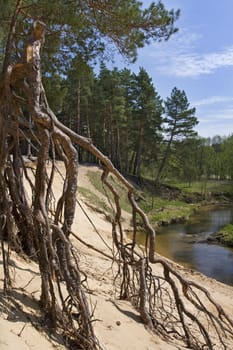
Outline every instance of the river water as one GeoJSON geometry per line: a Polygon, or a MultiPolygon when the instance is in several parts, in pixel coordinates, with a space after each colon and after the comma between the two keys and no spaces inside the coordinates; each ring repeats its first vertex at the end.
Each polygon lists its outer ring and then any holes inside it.
{"type": "Polygon", "coordinates": [[[233,208],[224,206],[220,207],[210,207],[202,209],[194,214],[186,224],[174,224],[160,228],[156,237],[156,251],[161,254],[183,265],[194,269],[206,275],[229,285],[233,285],[233,249],[214,244],[200,243],[212,233],[217,231],[224,225],[233,222],[233,208]]]}

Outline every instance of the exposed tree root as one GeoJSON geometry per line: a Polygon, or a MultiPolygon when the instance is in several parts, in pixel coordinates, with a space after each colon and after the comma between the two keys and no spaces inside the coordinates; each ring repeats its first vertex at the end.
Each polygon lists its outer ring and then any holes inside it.
{"type": "Polygon", "coordinates": [[[133,193],[129,190],[128,195],[132,205],[134,226],[133,228],[134,234],[132,243],[124,243],[121,221],[121,210],[119,200],[119,196],[108,179],[108,170],[106,169],[103,174],[102,179],[104,183],[113,195],[115,203],[115,216],[112,223],[113,229],[113,239],[118,251],[120,259],[118,261],[118,276],[121,282],[120,297],[131,301],[138,310],[144,322],[150,329],[168,339],[175,339],[185,343],[190,349],[231,349],[233,342],[233,321],[222,308],[220,305],[215,302],[207,290],[198,284],[188,280],[175,268],[163,258],[155,256],[155,233],[150,225],[146,216],[138,206],[134,199],[133,193]],[[136,215],[139,215],[143,222],[147,236],[145,244],[145,255],[140,254],[135,244],[137,231],[136,222],[136,215]],[[153,273],[153,265],[160,264],[163,272],[161,275],[153,273]]]}
{"type": "Polygon", "coordinates": [[[68,345],[77,347],[81,349],[97,349],[101,348],[94,334],[91,314],[84,291],[84,284],[85,278],[80,270],[78,260],[69,239],[75,211],[77,184],[77,174],[78,156],[70,138],[61,128],[54,115],[49,108],[41,80],[40,65],[40,50],[42,35],[38,36],[36,30],[32,35],[30,43],[33,54],[28,62],[7,66],[3,79],[0,84],[1,93],[0,108],[1,140],[0,173],[0,190],[1,200],[0,204],[2,249],[4,259],[3,263],[5,276],[4,285],[5,293],[10,287],[10,278],[7,257],[3,240],[7,239],[11,248],[25,252],[39,263],[41,278],[41,296],[40,301],[46,317],[53,326],[61,329],[68,345]],[[47,162],[49,158],[49,152],[54,158],[57,153],[64,162],[66,171],[62,194],[58,200],[54,198],[52,190],[55,170],[53,160],[51,171],[48,171],[47,162]],[[35,148],[38,149],[36,169],[33,180],[25,167],[20,145],[24,136],[33,129],[30,137],[35,148]],[[31,187],[31,197],[30,201],[24,183],[24,178],[28,180],[31,187]],[[33,127],[29,125],[28,114],[33,119],[33,127]]]}
{"type": "Polygon", "coordinates": [[[4,288],[6,293],[11,287],[7,253],[4,246],[4,240],[8,241],[10,247],[20,252],[24,251],[39,264],[41,279],[41,301],[47,317],[53,325],[61,329],[68,345],[93,350],[101,348],[95,336],[92,324],[92,316],[85,294],[85,277],[80,270],[77,254],[74,250],[70,240],[71,229],[75,213],[77,182],[78,157],[74,144],[78,145],[94,155],[104,167],[102,181],[113,196],[113,203],[115,214],[112,220],[112,235],[117,254],[112,257],[118,266],[118,273],[116,277],[120,281],[119,298],[130,300],[139,312],[146,325],[155,332],[171,340],[176,339],[186,344],[192,349],[230,349],[233,342],[233,322],[203,287],[185,279],[176,269],[165,260],[155,255],[155,233],[150,225],[146,216],[135,201],[132,186],[114,167],[110,161],[87,139],[75,133],[59,122],[49,107],[41,80],[40,65],[40,54],[41,38],[34,34],[33,49],[33,56],[30,61],[17,65],[7,65],[0,86],[0,138],[1,142],[0,165],[0,226],[5,279],[4,288]],[[132,242],[126,242],[122,226],[120,201],[119,196],[109,178],[109,173],[113,174],[125,186],[132,209],[133,237],[132,242]],[[33,180],[32,171],[28,172],[21,153],[21,144],[23,140],[30,141],[37,152],[37,162],[33,180]],[[56,198],[53,194],[54,174],[56,170],[54,161],[57,156],[64,162],[66,173],[60,198],[56,198]],[[144,253],[140,252],[136,246],[137,224],[137,216],[142,219],[147,236],[144,253]],[[155,264],[162,265],[163,274],[158,275],[152,270],[155,264]],[[30,191],[26,190],[25,182],[30,185],[30,191]],[[29,124],[32,117],[33,125],[29,124]]]}

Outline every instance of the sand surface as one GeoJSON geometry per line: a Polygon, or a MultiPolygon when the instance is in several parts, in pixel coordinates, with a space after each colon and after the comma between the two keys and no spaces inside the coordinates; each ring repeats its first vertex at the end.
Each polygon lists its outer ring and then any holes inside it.
{"type": "MultiPolygon", "coordinates": [[[[88,285],[91,291],[88,298],[95,310],[95,332],[104,349],[113,350],[165,350],[186,349],[178,344],[169,344],[147,330],[142,323],[138,313],[128,302],[118,300],[113,287],[114,274],[111,261],[94,251],[89,249],[73,238],[73,242],[79,252],[81,266],[88,276],[88,285]]],[[[37,264],[23,259],[12,253],[10,260],[11,272],[14,279],[14,302],[8,303],[6,298],[1,293],[0,306],[0,350],[36,350],[65,349],[65,346],[60,338],[51,339],[50,335],[38,328],[41,317],[38,305],[40,281],[37,264]]],[[[104,216],[95,212],[84,203],[83,199],[79,197],[79,203],[73,228],[73,232],[97,248],[110,254],[108,246],[112,248],[111,235],[111,226],[104,216]],[[96,233],[96,229],[100,234],[96,233]]],[[[204,286],[208,289],[212,297],[228,311],[229,315],[233,315],[233,288],[208,278],[201,274],[178,266],[177,268],[185,275],[204,286]]],[[[79,166],[79,185],[94,190],[85,174],[91,167],[79,166]]],[[[55,190],[58,197],[60,193],[62,181],[58,175],[55,190]]],[[[0,288],[2,289],[2,258],[0,254],[0,288]]],[[[98,175],[98,168],[92,168],[98,175]]]]}

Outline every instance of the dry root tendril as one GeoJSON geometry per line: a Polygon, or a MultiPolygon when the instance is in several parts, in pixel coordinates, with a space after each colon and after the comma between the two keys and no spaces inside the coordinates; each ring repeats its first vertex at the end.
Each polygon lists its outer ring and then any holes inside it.
{"type": "Polygon", "coordinates": [[[112,223],[112,236],[115,249],[112,259],[118,266],[118,272],[115,281],[119,289],[120,298],[130,300],[140,314],[143,321],[151,330],[169,340],[176,339],[193,349],[230,349],[233,342],[233,322],[203,287],[186,279],[171,265],[164,259],[157,257],[154,251],[155,243],[155,233],[146,216],[136,203],[132,185],[117,171],[109,160],[89,140],[75,133],[59,122],[49,107],[41,80],[40,63],[40,52],[44,34],[42,25],[40,37],[37,30],[29,40],[33,54],[28,62],[7,66],[0,84],[0,145],[1,149],[0,160],[0,218],[1,240],[4,274],[4,289],[6,293],[11,287],[9,268],[9,251],[3,241],[8,240],[8,248],[26,253],[38,262],[41,278],[41,303],[53,326],[62,329],[67,346],[93,350],[102,349],[94,334],[92,314],[84,291],[86,276],[80,271],[78,255],[73,249],[70,239],[71,229],[75,213],[77,182],[78,155],[74,144],[92,154],[103,166],[102,182],[111,195],[114,212],[112,223]],[[125,186],[132,209],[133,235],[132,243],[126,242],[122,226],[120,199],[114,186],[109,179],[109,174],[113,174],[125,186]],[[55,160],[58,156],[64,163],[66,172],[61,197],[56,201],[53,193],[54,175],[56,171],[55,160]],[[33,172],[25,167],[21,147],[24,141],[32,146],[36,155],[37,162],[33,167],[33,172]],[[138,215],[142,220],[147,236],[144,254],[137,248],[136,241],[137,230],[136,219],[138,215]],[[153,272],[153,265],[162,265],[162,274],[158,275],[153,272]],[[25,180],[31,187],[31,200],[29,201],[25,185],[25,180]],[[21,111],[27,109],[26,115],[21,111]]]}

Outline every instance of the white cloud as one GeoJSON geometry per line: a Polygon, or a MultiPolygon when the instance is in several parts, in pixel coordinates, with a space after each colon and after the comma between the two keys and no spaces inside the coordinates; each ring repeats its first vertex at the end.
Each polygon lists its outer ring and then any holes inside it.
{"type": "Polygon", "coordinates": [[[223,121],[227,122],[226,121],[232,122],[231,123],[233,127],[233,110],[230,112],[224,111],[215,113],[213,112],[214,113],[209,112],[209,114],[201,115],[203,116],[197,114],[197,117],[201,123],[208,123],[210,122],[215,123],[215,128],[219,122],[220,125],[223,121]]]}
{"type": "Polygon", "coordinates": [[[228,120],[232,121],[233,124],[233,106],[230,106],[226,108],[222,111],[222,114],[221,112],[219,113],[220,117],[220,120],[228,120]]]}
{"type": "Polygon", "coordinates": [[[218,110],[208,111],[208,113],[199,113],[197,110],[197,117],[199,121],[199,123],[197,127],[196,128],[198,132],[200,135],[205,137],[213,135],[228,135],[233,133],[233,106],[229,106],[229,107],[222,110],[218,110]]]}
{"type": "Polygon", "coordinates": [[[170,72],[179,77],[185,77],[198,76],[204,74],[210,74],[214,72],[220,68],[225,68],[233,66],[233,46],[225,49],[220,52],[214,53],[209,53],[200,55],[193,53],[182,55],[177,56],[171,63],[170,72]]]}
{"type": "Polygon", "coordinates": [[[196,101],[192,102],[192,104],[196,107],[210,105],[215,104],[228,102],[233,101],[233,95],[232,97],[228,96],[212,96],[196,101]]]}
{"type": "Polygon", "coordinates": [[[202,115],[197,113],[197,117],[199,121],[199,123],[196,128],[196,129],[201,136],[206,137],[212,137],[213,135],[217,135],[228,136],[233,133],[233,108],[229,108],[222,111],[217,111],[209,112],[208,114],[204,114],[202,115]]]}
{"type": "Polygon", "coordinates": [[[201,107],[206,106],[208,101],[209,101],[211,105],[211,102],[215,103],[214,101],[224,102],[224,100],[230,100],[230,98],[218,96],[213,97],[208,99],[204,99],[199,101],[200,103],[197,109],[196,115],[199,121],[199,123],[196,128],[199,134],[204,137],[210,137],[214,135],[218,135],[227,136],[233,133],[233,106],[232,104],[221,106],[224,108],[214,106],[206,110],[201,107]]]}
{"type": "Polygon", "coordinates": [[[201,38],[201,34],[193,32],[191,33],[183,29],[166,43],[159,43],[159,45],[152,46],[149,53],[150,57],[156,58],[156,70],[165,75],[171,75],[179,77],[196,77],[205,74],[210,74],[221,68],[225,68],[233,66],[233,45],[225,48],[216,52],[202,53],[197,53],[198,43],[201,38]]]}
{"type": "Polygon", "coordinates": [[[226,130],[226,126],[223,124],[218,124],[216,128],[216,124],[212,122],[204,124],[200,122],[196,128],[196,130],[201,137],[206,137],[204,138],[213,137],[214,135],[229,136],[233,134],[233,125],[228,125],[228,127],[226,130]]]}

